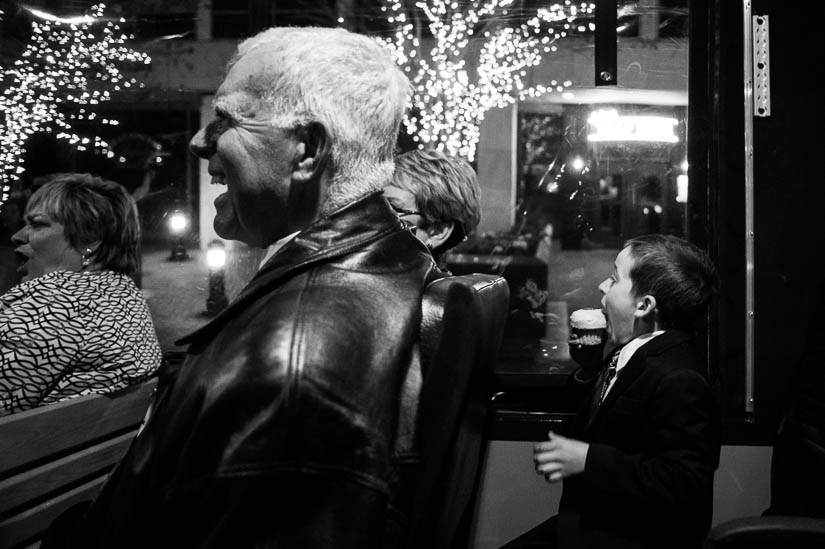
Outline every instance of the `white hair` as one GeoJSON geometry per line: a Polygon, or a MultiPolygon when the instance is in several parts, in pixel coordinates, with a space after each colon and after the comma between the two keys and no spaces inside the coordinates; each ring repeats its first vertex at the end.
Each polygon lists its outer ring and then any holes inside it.
{"type": "Polygon", "coordinates": [[[332,181],[321,213],[327,214],[371,192],[381,190],[391,178],[394,166],[392,157],[401,121],[408,103],[410,91],[409,81],[394,61],[388,49],[371,38],[338,28],[296,27],[276,27],[264,31],[242,42],[229,64],[229,69],[242,57],[252,52],[264,53],[268,70],[263,71],[258,79],[249,83],[248,90],[266,103],[273,113],[272,125],[292,127],[312,122],[321,122],[330,134],[332,181]]]}

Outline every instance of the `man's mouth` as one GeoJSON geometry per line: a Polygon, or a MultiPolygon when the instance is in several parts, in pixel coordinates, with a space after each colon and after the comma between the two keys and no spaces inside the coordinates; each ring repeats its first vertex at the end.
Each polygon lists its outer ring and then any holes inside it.
{"type": "Polygon", "coordinates": [[[212,174],[212,176],[210,184],[215,185],[225,185],[224,175],[222,174],[212,174]]]}

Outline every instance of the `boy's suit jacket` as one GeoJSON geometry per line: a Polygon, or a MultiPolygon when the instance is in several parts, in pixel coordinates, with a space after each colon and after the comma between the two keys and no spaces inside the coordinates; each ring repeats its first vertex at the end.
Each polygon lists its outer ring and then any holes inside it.
{"type": "Polygon", "coordinates": [[[714,470],[718,467],[720,448],[720,414],[714,391],[706,380],[704,364],[692,350],[689,334],[669,329],[639,348],[624,367],[593,418],[589,421],[590,398],[586,399],[567,427],[566,435],[590,443],[584,473],[565,479],[558,520],[559,548],[597,547],[698,548],[711,524],[714,470]]]}

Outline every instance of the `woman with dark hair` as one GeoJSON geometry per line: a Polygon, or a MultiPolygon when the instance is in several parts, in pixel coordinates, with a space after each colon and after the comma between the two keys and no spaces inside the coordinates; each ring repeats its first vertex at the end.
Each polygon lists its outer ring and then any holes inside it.
{"type": "Polygon", "coordinates": [[[54,177],[34,192],[26,207],[25,226],[12,236],[15,252],[22,261],[22,282],[0,297],[0,416],[90,393],[108,393],[146,379],[160,366],[161,352],[146,301],[130,277],[139,266],[139,226],[135,202],[121,185],[86,174],[67,174],[54,177]]]}

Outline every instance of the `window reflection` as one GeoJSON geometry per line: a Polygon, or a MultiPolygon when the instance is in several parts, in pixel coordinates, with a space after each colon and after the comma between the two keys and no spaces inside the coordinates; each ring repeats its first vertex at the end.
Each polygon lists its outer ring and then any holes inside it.
{"type": "MultiPolygon", "coordinates": [[[[684,236],[686,213],[686,105],[615,103],[612,91],[577,92],[579,96],[600,102],[576,103],[539,103],[523,106],[518,115],[518,159],[517,216],[510,230],[477,235],[457,248],[449,260],[456,274],[480,269],[505,275],[511,286],[511,311],[501,371],[566,372],[572,367],[567,346],[569,313],[576,309],[601,306],[597,285],[609,273],[613,259],[625,239],[642,234],[663,232],[684,236]]],[[[686,98],[675,93],[671,98],[684,104],[686,98]]]]}
{"type": "MultiPolygon", "coordinates": [[[[566,344],[568,315],[577,308],[599,306],[598,284],[606,275],[623,240],[649,231],[685,235],[688,186],[686,158],[687,69],[687,2],[683,0],[618,1],[618,85],[593,88],[593,18],[583,13],[569,36],[553,43],[559,49],[525,74],[525,85],[549,85],[552,81],[573,83],[562,92],[552,92],[510,107],[513,121],[504,129],[497,122],[506,116],[491,110],[481,128],[482,137],[476,160],[484,198],[481,231],[451,253],[449,268],[456,274],[482,271],[503,273],[511,284],[512,312],[501,360],[501,371],[550,373],[567,371],[572,366],[566,344]]],[[[213,2],[207,18],[198,2],[187,2],[169,12],[148,2],[119,7],[126,27],[153,58],[152,70],[138,74],[147,86],[118,97],[119,101],[96,106],[97,121],[79,130],[112,143],[112,157],[76,152],[45,133],[33,135],[26,146],[27,170],[18,194],[47,174],[63,171],[91,171],[124,184],[138,201],[143,227],[143,269],[141,277],[164,349],[173,349],[175,340],[209,320],[210,270],[206,260],[207,248],[214,238],[204,227],[211,226],[211,189],[203,168],[187,149],[189,138],[208,115],[210,94],[215,92],[233,43],[267,23],[336,25],[343,14],[348,25],[370,34],[380,34],[391,28],[377,3],[357,0],[349,13],[345,2],[310,3],[296,0],[273,7],[257,2],[213,2]],[[168,223],[174,211],[186,216],[188,224],[176,233],[168,223]],[[101,123],[104,118],[119,120],[117,127],[101,123]],[[161,27],[148,22],[166,21],[161,27]]],[[[243,244],[225,242],[224,292],[232,300],[257,269],[262,253],[243,244]]],[[[519,24],[546,3],[525,0],[514,2],[504,23],[519,24]]],[[[16,51],[6,39],[4,45],[10,60],[16,51]]]]}
{"type": "MultiPolygon", "coordinates": [[[[501,273],[511,285],[511,310],[498,374],[566,374],[574,368],[567,345],[569,313],[578,308],[600,307],[599,283],[609,274],[616,254],[625,240],[644,233],[667,233],[686,237],[688,181],[687,167],[687,40],[671,40],[669,50],[653,55],[637,41],[620,41],[619,86],[600,88],[577,84],[560,93],[518,104],[515,115],[515,212],[510,225],[473,236],[450,256],[450,269],[455,273],[480,271],[501,273]],[[659,64],[655,84],[646,72],[659,64]]],[[[535,377],[516,382],[516,375],[507,377],[518,386],[534,384],[535,377]]],[[[545,71],[552,74],[552,59],[545,71]]]]}

